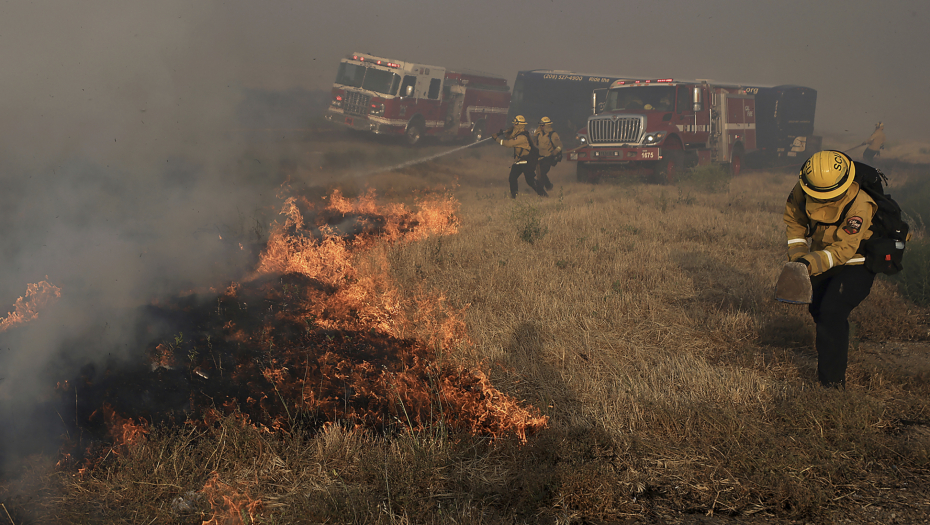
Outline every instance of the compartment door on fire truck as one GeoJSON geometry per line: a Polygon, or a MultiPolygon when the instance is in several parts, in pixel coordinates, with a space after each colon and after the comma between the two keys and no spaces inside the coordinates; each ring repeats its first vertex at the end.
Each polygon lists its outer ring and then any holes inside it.
{"type": "Polygon", "coordinates": [[[446,110],[444,127],[448,130],[452,130],[452,134],[457,133],[462,116],[466,87],[459,85],[448,85],[444,90],[444,97],[446,105],[446,110]]]}
{"type": "Polygon", "coordinates": [[[692,85],[678,85],[676,91],[676,110],[673,121],[681,132],[685,148],[705,148],[710,132],[709,111],[695,110],[694,89],[699,88],[700,94],[701,108],[705,107],[706,102],[704,98],[706,89],[700,86],[692,85]]]}
{"type": "Polygon", "coordinates": [[[418,109],[425,119],[427,128],[442,126],[444,122],[443,116],[440,111],[442,80],[445,75],[445,69],[436,67],[426,66],[420,66],[416,68],[417,79],[415,91],[418,102],[418,109]]]}
{"type": "Polygon", "coordinates": [[[726,148],[725,161],[729,161],[729,157],[737,143],[745,151],[755,149],[755,100],[753,95],[734,93],[726,93],[725,98],[725,112],[724,133],[726,148]]]}

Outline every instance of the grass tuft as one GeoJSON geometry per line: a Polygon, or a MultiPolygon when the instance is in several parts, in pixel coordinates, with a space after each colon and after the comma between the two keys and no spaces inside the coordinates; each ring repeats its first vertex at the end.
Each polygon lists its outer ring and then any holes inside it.
{"type": "Polygon", "coordinates": [[[511,212],[511,222],[516,226],[519,238],[528,244],[533,244],[542,239],[548,232],[548,228],[542,225],[540,217],[541,213],[540,209],[531,205],[519,204],[514,206],[511,212]]]}

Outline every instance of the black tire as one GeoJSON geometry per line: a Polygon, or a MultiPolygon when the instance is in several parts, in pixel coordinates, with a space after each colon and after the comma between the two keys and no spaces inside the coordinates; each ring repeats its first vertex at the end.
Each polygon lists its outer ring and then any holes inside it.
{"type": "Polygon", "coordinates": [[[678,179],[685,166],[684,153],[680,150],[670,150],[663,153],[663,158],[655,164],[652,181],[657,184],[674,184],[678,179]]]}
{"type": "Polygon", "coordinates": [[[408,124],[404,137],[405,141],[408,145],[413,146],[420,144],[422,142],[424,133],[424,127],[422,123],[418,121],[413,121],[408,124]]]}
{"type": "Polygon", "coordinates": [[[485,138],[485,129],[484,122],[482,121],[477,123],[476,124],[472,132],[471,141],[473,143],[479,142],[485,138]]]}

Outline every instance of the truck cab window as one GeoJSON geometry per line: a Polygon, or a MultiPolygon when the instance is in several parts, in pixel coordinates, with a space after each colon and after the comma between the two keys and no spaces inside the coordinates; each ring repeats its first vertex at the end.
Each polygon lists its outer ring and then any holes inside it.
{"type": "Polygon", "coordinates": [[[431,79],[429,87],[428,96],[429,99],[438,99],[440,93],[442,80],[438,78],[433,78],[435,79],[431,79]]]}
{"type": "Polygon", "coordinates": [[[676,111],[680,113],[693,110],[691,100],[691,91],[688,86],[677,86],[677,96],[676,111]]]}
{"type": "Polygon", "coordinates": [[[402,85],[399,93],[401,97],[411,96],[415,96],[416,76],[409,75],[404,77],[402,85]],[[409,89],[409,95],[408,92],[408,87],[409,89]]]}

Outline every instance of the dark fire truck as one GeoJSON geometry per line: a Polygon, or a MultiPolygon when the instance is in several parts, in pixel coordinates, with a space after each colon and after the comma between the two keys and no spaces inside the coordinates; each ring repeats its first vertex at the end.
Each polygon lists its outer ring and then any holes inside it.
{"type": "Polygon", "coordinates": [[[812,154],[822,149],[822,137],[814,135],[814,123],[817,95],[817,91],[808,87],[792,85],[782,85],[773,87],[760,87],[755,95],[756,103],[756,131],[757,151],[747,153],[745,161],[746,167],[765,167],[801,163],[812,154]]]}
{"type": "MultiPolygon", "coordinates": [[[[681,170],[687,167],[716,163],[725,165],[733,175],[740,173],[748,154],[757,155],[760,144],[758,134],[760,124],[766,131],[762,145],[786,156],[793,149],[794,156],[818,150],[820,140],[807,140],[801,135],[792,136],[786,144],[786,131],[813,132],[813,102],[810,106],[809,127],[798,125],[790,129],[777,125],[776,112],[767,105],[762,115],[758,113],[757,96],[761,92],[770,99],[785,98],[774,88],[720,84],[703,81],[677,81],[669,79],[614,81],[607,92],[603,110],[590,117],[587,126],[578,133],[577,138],[582,145],[567,152],[569,160],[577,161],[577,176],[580,181],[596,180],[605,168],[629,168],[646,173],[656,182],[673,182],[681,170]]],[[[787,110],[783,102],[781,114],[787,110]]]]}
{"type": "Polygon", "coordinates": [[[540,70],[519,71],[514,82],[508,121],[517,115],[523,115],[531,125],[535,126],[539,119],[546,116],[552,120],[554,130],[558,132],[564,142],[570,144],[578,129],[584,126],[592,112],[592,92],[597,98],[594,102],[595,107],[604,103],[603,96],[612,82],[628,78],[615,75],[589,74],[560,70],[540,70]]]}
{"type": "Polygon", "coordinates": [[[352,129],[379,134],[403,136],[410,145],[417,144],[427,135],[444,140],[481,140],[486,133],[506,127],[506,118],[511,96],[506,79],[494,75],[466,70],[451,70],[441,67],[383,58],[361,53],[353,53],[342,60],[332,91],[332,99],[326,115],[328,120],[352,129]]]}

